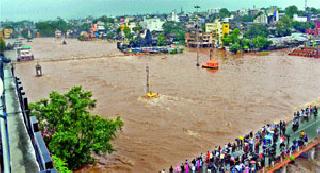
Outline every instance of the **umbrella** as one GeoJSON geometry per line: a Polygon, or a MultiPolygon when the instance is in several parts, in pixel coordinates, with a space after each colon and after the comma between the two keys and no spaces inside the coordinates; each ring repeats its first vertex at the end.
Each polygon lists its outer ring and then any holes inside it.
{"type": "Polygon", "coordinates": [[[242,136],[237,137],[241,140],[244,140],[244,137],[242,136]]]}

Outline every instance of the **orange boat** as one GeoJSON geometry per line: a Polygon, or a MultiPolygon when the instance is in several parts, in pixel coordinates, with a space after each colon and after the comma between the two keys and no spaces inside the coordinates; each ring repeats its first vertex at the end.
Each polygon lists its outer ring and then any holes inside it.
{"type": "Polygon", "coordinates": [[[219,64],[217,60],[212,59],[208,61],[203,64],[202,63],[202,68],[217,69],[219,68],[219,64]]]}

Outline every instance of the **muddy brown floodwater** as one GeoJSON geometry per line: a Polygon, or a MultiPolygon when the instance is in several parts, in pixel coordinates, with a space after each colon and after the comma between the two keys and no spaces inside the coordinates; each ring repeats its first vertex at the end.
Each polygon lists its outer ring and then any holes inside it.
{"type": "MultiPolygon", "coordinates": [[[[317,98],[320,92],[320,59],[312,59],[286,56],[285,51],[277,51],[265,56],[246,55],[242,57],[229,57],[215,51],[214,56],[218,58],[220,65],[219,71],[212,72],[196,67],[196,54],[190,50],[183,54],[171,56],[167,55],[136,57],[111,57],[105,58],[44,62],[40,62],[43,69],[44,77],[35,78],[35,62],[18,63],[16,67],[18,75],[20,76],[28,97],[33,101],[46,97],[52,90],[65,91],[75,85],[81,85],[86,89],[91,90],[98,101],[97,108],[93,111],[106,117],[121,116],[124,121],[124,127],[118,138],[113,141],[117,151],[104,159],[100,159],[98,166],[82,169],[82,172],[137,172],[152,173],[179,163],[185,159],[189,159],[218,145],[224,144],[240,135],[259,128],[266,123],[288,118],[296,107],[317,98]],[[145,69],[146,64],[150,65],[151,79],[151,89],[161,94],[159,99],[150,101],[144,100],[140,96],[144,95],[146,74],[145,69]]],[[[58,46],[49,46],[57,44],[55,41],[41,40],[37,42],[41,55],[56,57],[57,52],[69,51],[58,46]],[[41,41],[47,43],[41,45],[41,41]]],[[[77,55],[77,48],[90,58],[90,51],[94,52],[102,48],[84,51],[83,43],[72,41],[72,52],[77,55]]],[[[200,61],[202,62],[208,59],[207,50],[202,50],[200,61]]],[[[66,52],[66,56],[73,56],[71,52],[66,52]]],[[[100,46],[106,46],[102,42],[100,46]]]]}

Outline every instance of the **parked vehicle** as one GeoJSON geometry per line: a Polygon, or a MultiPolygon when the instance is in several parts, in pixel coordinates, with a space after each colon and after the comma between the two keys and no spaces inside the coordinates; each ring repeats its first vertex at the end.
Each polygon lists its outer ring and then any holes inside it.
{"type": "Polygon", "coordinates": [[[17,61],[29,61],[34,60],[34,56],[31,52],[31,47],[29,46],[23,46],[17,49],[18,58],[17,56],[17,61]]]}

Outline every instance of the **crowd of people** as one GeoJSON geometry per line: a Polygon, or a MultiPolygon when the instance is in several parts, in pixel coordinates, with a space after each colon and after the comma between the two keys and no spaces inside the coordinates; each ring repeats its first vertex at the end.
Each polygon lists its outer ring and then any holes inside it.
{"type": "MultiPolygon", "coordinates": [[[[229,143],[224,146],[216,146],[213,151],[208,151],[204,154],[202,153],[196,158],[192,160],[186,160],[182,163],[175,166],[176,167],[171,166],[168,170],[164,169],[159,173],[222,173],[226,172],[237,173],[256,173],[257,171],[265,168],[271,166],[290,155],[308,142],[308,136],[305,131],[300,131],[300,137],[290,141],[290,135],[285,133],[288,127],[285,121],[281,121],[278,123],[264,125],[260,130],[255,133],[251,132],[244,136],[239,136],[233,143],[229,143]]],[[[308,122],[311,116],[317,116],[317,106],[312,107],[310,106],[305,109],[295,112],[292,122],[292,128],[293,132],[298,131],[300,123],[308,122]]]]}

